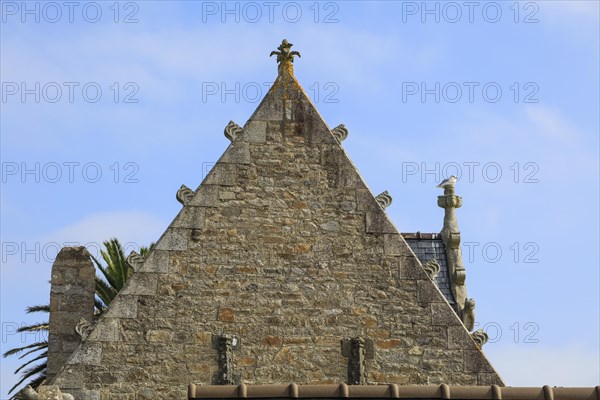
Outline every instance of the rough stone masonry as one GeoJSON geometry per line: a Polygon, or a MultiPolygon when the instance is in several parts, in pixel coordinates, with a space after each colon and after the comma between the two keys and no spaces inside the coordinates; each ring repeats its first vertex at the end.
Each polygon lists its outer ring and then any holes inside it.
{"type": "Polygon", "coordinates": [[[334,136],[294,77],[292,45],[284,41],[278,50],[279,75],[265,98],[243,128],[229,123],[226,135],[232,142],[196,191],[181,187],[176,197],[184,205],[145,262],[132,256],[135,273],[51,382],[78,399],[185,399],[188,384],[217,383],[219,370],[225,383],[269,384],[274,383],[342,383],[354,375],[360,384],[396,383],[400,384],[503,385],[501,380],[362,179],[342,147],[338,135],[334,136]],[[361,362],[349,362],[340,344],[346,339],[368,344],[368,352],[359,346],[355,356],[361,362]],[[348,372],[353,364],[360,369],[356,375],[348,372]]]}

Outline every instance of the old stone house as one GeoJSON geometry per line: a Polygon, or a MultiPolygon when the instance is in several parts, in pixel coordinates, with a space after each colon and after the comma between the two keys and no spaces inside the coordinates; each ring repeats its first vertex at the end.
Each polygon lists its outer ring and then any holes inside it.
{"type": "MultiPolygon", "coordinates": [[[[392,198],[385,192],[378,196],[370,191],[341,145],[348,133],[343,124],[330,130],[294,76],[292,45],[284,41],[277,52],[278,78],[243,128],[231,121],[224,130],[230,145],[196,191],[183,186],[175,194],[182,207],[146,260],[134,253],[127,258],[136,271],[100,319],[93,321],[94,269],[85,248],[64,248],[57,257],[52,272],[48,386],[40,389],[40,398],[53,398],[59,390],[85,400],[257,397],[268,398],[400,397],[401,393],[413,393],[410,398],[449,398],[453,386],[484,386],[477,396],[501,396],[503,382],[480,349],[487,339],[483,331],[473,332],[474,302],[468,298],[455,209],[461,206],[461,198],[454,193],[454,181],[446,183],[437,203],[446,211],[442,231],[435,234],[403,234],[392,224],[385,211],[392,198]]],[[[540,387],[532,396],[549,391],[540,387]]]]}

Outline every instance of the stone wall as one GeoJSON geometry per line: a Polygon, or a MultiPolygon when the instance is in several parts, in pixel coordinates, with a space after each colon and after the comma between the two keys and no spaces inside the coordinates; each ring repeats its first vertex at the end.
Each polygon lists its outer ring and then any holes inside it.
{"type": "Polygon", "coordinates": [[[95,270],[89,253],[84,246],[78,247],[64,247],[58,254],[52,267],[51,282],[48,348],[47,377],[52,380],[61,367],[65,363],[81,342],[81,338],[75,329],[81,318],[92,321],[94,310],[95,284],[95,270]]]}
{"type": "Polygon", "coordinates": [[[435,285],[425,273],[404,239],[400,236],[294,78],[284,71],[259,107],[196,192],[181,197],[184,206],[144,264],[136,265],[136,272],[55,381],[63,390],[83,399],[185,399],[188,383],[211,384],[220,366],[214,335],[229,334],[240,338],[233,353],[236,378],[250,384],[287,383],[338,383],[347,381],[349,364],[341,349],[341,339],[361,337],[373,342],[372,356],[365,359],[366,383],[482,385],[502,382],[435,285]]]}

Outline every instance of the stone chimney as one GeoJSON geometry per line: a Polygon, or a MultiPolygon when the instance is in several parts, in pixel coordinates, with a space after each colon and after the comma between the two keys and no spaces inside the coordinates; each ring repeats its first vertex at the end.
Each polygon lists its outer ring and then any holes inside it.
{"type": "Polygon", "coordinates": [[[438,197],[438,206],[445,209],[444,222],[443,227],[440,234],[444,244],[446,252],[452,291],[457,305],[457,314],[463,318],[461,314],[465,307],[466,293],[466,288],[465,284],[466,274],[462,259],[462,253],[460,247],[460,233],[456,216],[456,209],[461,207],[462,203],[462,197],[455,195],[454,185],[456,181],[456,177],[452,177],[440,185],[444,190],[444,195],[438,197]]]}
{"type": "Polygon", "coordinates": [[[52,267],[51,278],[50,309],[47,372],[47,382],[51,383],[61,367],[81,342],[81,337],[75,329],[82,317],[91,323],[94,313],[95,283],[95,270],[89,253],[84,246],[79,247],[64,247],[58,254],[52,267]]]}

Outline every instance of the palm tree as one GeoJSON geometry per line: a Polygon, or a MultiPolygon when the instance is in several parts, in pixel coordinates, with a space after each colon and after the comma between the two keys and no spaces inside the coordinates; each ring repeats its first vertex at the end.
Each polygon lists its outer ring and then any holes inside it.
{"type": "MultiPolygon", "coordinates": [[[[34,377],[28,384],[33,387],[37,387],[45,380],[46,374],[48,341],[45,339],[22,347],[12,349],[4,353],[3,357],[19,354],[24,351],[24,354],[20,355],[18,359],[22,359],[29,355],[35,355],[35,357],[29,360],[15,370],[15,375],[21,371],[21,379],[9,390],[8,395],[24,381],[29,378],[34,377]],[[25,369],[23,369],[37,360],[43,360],[43,362],[25,369]]],[[[41,336],[47,337],[48,326],[48,322],[35,323],[37,324],[23,326],[17,329],[18,333],[29,332],[33,332],[37,333],[41,336]]],[[[38,312],[50,313],[50,305],[39,305],[37,306],[31,306],[26,308],[26,314],[38,312]]]]}
{"type": "MultiPolygon", "coordinates": [[[[103,260],[106,264],[106,267],[97,259],[93,255],[92,258],[97,267],[101,272],[104,279],[96,276],[96,293],[97,297],[95,302],[97,313],[101,313],[123,287],[128,279],[133,274],[133,269],[126,259],[123,249],[118,239],[114,238],[103,243],[106,249],[100,252],[103,260]]],[[[140,247],[140,255],[145,258],[156,244],[152,243],[148,248],[144,247],[140,247]]]]}
{"type": "MultiPolygon", "coordinates": [[[[133,273],[133,269],[126,259],[122,245],[114,238],[102,243],[107,250],[101,250],[102,259],[106,265],[105,267],[99,260],[92,256],[93,261],[102,274],[103,278],[96,276],[95,281],[96,288],[95,313],[96,318],[103,312],[133,273]]],[[[46,376],[48,340],[44,339],[22,347],[12,349],[4,353],[3,357],[21,354],[18,359],[22,359],[29,355],[35,356],[15,370],[15,374],[21,372],[21,379],[8,391],[9,395],[28,378],[32,378],[27,384],[35,389],[45,381],[46,376]],[[27,367],[38,360],[42,362],[33,366],[27,367]]],[[[47,337],[49,322],[41,322],[31,325],[23,326],[17,329],[18,333],[35,332],[47,337]]],[[[50,305],[28,306],[26,313],[42,312],[50,313],[50,305]]],[[[153,242],[149,247],[140,247],[140,255],[146,258],[155,245],[153,242]]],[[[11,399],[15,399],[16,394],[11,399]]]]}

